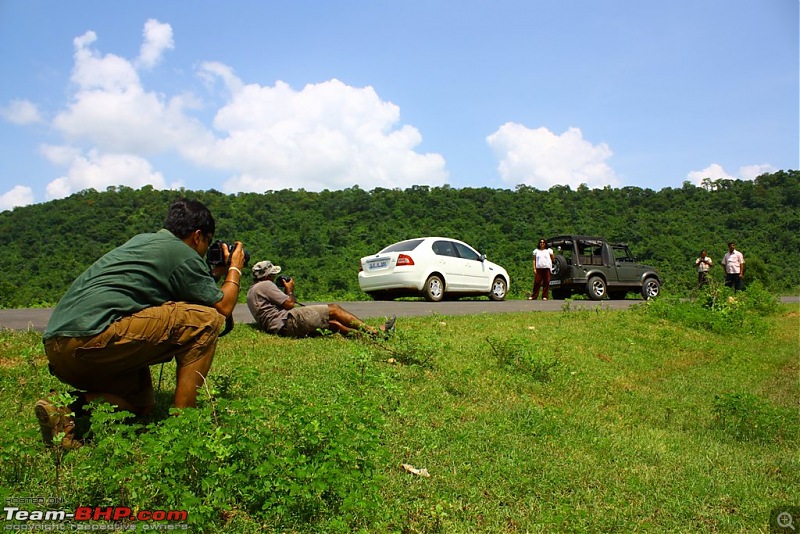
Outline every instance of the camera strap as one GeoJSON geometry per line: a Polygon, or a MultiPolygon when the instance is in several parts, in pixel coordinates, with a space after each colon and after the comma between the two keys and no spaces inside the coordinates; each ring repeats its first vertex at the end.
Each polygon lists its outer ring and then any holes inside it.
{"type": "Polygon", "coordinates": [[[230,316],[226,318],[225,326],[223,330],[219,335],[219,337],[225,336],[226,335],[231,332],[234,326],[234,322],[233,315],[230,316]]]}

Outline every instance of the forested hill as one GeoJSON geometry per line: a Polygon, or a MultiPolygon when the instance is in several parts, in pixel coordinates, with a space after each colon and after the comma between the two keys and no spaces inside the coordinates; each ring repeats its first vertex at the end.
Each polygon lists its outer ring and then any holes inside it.
{"type": "MultiPolygon", "coordinates": [[[[217,220],[217,239],[243,241],[254,262],[269,258],[298,280],[297,290],[301,300],[364,299],[357,286],[358,259],[398,240],[425,235],[449,236],[468,242],[508,269],[512,279],[511,298],[523,296],[531,288],[530,252],[538,238],[567,233],[592,234],[628,243],[640,260],[658,267],[666,279],[665,291],[683,293],[693,286],[695,256],[705,247],[718,265],[730,240],[735,240],[747,259],[747,280],[759,279],[771,290],[786,292],[800,289],[800,171],[781,171],[749,181],[727,180],[707,181],[702,188],[687,183],[681,188],[656,191],[634,187],[596,189],[556,186],[544,191],[521,185],[514,190],[415,186],[405,190],[380,188],[368,191],[355,187],[346,190],[314,192],[288,190],[227,195],[214,191],[157,191],[148,186],[137,191],[123,186],[102,192],[87,190],[63,199],[0,212],[0,242],[4,264],[0,284],[0,307],[23,307],[55,304],[77,275],[97,258],[135,234],[159,230],[171,201],[181,196],[199,199],[209,207],[217,220]]],[[[711,273],[722,279],[720,267],[711,273]]]]}

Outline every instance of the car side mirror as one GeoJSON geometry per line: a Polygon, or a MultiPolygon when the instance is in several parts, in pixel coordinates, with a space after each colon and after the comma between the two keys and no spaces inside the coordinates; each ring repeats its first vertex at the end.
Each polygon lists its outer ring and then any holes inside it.
{"type": "Polygon", "coordinates": [[[482,262],[486,260],[486,254],[480,254],[480,261],[482,262]]]}

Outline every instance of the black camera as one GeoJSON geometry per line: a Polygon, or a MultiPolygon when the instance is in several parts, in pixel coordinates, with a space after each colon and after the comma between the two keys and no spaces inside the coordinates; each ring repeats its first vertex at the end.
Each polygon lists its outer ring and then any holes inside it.
{"type": "MultiPolygon", "coordinates": [[[[222,245],[226,243],[229,253],[233,252],[236,243],[227,243],[219,240],[212,243],[207,250],[206,262],[211,270],[224,265],[230,265],[230,255],[227,263],[225,260],[224,250],[222,245]]],[[[244,249],[244,262],[243,266],[247,266],[250,258],[248,251],[244,249]]]]}
{"type": "Polygon", "coordinates": [[[292,278],[284,275],[280,275],[276,278],[275,282],[276,286],[285,292],[285,288],[286,282],[290,281],[293,279],[292,278]]]}

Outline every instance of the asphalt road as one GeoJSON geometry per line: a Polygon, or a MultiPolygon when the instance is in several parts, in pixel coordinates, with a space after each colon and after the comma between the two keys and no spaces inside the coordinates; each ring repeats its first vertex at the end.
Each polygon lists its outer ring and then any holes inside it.
{"type": "MultiPolygon", "coordinates": [[[[545,301],[511,300],[499,302],[484,300],[445,301],[436,303],[420,300],[418,301],[356,301],[338,302],[341,306],[362,319],[388,317],[394,315],[398,317],[446,315],[462,315],[530,311],[560,311],[564,305],[564,301],[554,300],[545,301]]],[[[20,309],[0,310],[0,329],[25,330],[32,329],[42,333],[52,312],[51,308],[35,308],[33,309],[20,309]]],[[[580,308],[591,309],[601,306],[605,309],[625,309],[643,300],[627,300],[594,302],[587,301],[574,301],[569,305],[574,309],[580,308]]],[[[246,305],[238,304],[234,312],[234,318],[237,323],[252,323],[253,319],[246,305]]],[[[303,302],[307,305],[320,304],[316,302],[303,302]]]]}
{"type": "MultiPolygon", "coordinates": [[[[477,314],[534,311],[559,311],[566,305],[564,300],[537,301],[513,300],[498,302],[483,300],[446,301],[435,303],[420,300],[416,301],[356,301],[338,302],[341,306],[362,319],[374,318],[423,316],[472,315],[477,314]]],[[[0,329],[43,331],[52,312],[51,308],[36,308],[34,309],[20,309],[0,310],[0,329]]],[[[570,309],[594,309],[599,306],[605,309],[625,309],[636,304],[641,304],[643,300],[606,300],[598,302],[588,300],[570,301],[570,309]]],[[[246,305],[238,304],[234,312],[234,318],[237,323],[252,323],[253,319],[246,305]]],[[[800,303],[799,296],[781,298],[784,303],[800,303]]],[[[306,305],[320,304],[316,302],[307,302],[306,305]]]]}

